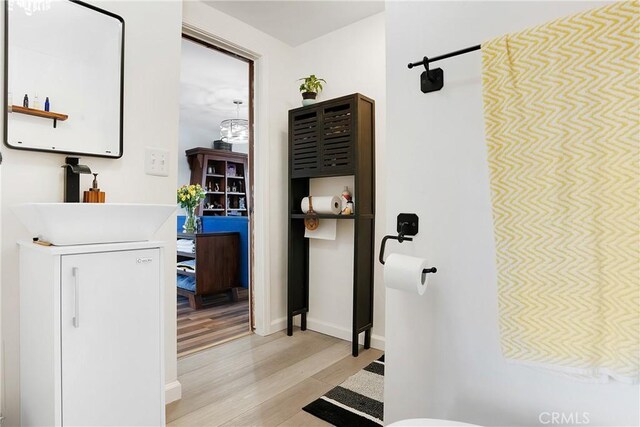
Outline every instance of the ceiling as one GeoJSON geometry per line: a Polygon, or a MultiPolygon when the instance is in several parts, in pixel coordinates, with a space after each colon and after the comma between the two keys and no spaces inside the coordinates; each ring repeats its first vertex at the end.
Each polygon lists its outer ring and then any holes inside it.
{"type": "Polygon", "coordinates": [[[384,11],[384,1],[337,0],[329,1],[306,0],[286,1],[229,1],[205,0],[206,4],[238,19],[294,47],[365,18],[384,11]]]}
{"type": "Polygon", "coordinates": [[[248,119],[249,67],[247,63],[231,56],[186,39],[182,39],[180,86],[180,128],[189,132],[183,136],[190,140],[182,142],[191,146],[209,146],[213,140],[219,138],[220,121],[236,117],[237,109],[232,100],[238,99],[242,101],[239,117],[248,119]]]}

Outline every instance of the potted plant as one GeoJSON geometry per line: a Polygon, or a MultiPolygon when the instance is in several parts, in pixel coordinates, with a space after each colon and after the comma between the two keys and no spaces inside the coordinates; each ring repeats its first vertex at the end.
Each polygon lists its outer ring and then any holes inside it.
{"type": "Polygon", "coordinates": [[[299,89],[302,94],[303,99],[301,104],[304,106],[312,104],[316,102],[316,98],[317,94],[323,90],[323,83],[327,84],[324,79],[320,79],[313,75],[307,76],[309,77],[298,79],[303,81],[299,89]]]}

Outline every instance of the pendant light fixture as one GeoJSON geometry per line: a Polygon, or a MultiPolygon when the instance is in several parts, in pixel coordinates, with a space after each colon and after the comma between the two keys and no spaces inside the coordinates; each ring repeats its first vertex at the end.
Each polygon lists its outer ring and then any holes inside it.
{"type": "Polygon", "coordinates": [[[221,140],[227,143],[234,144],[248,143],[249,139],[249,131],[248,120],[242,119],[239,118],[239,109],[242,102],[241,100],[234,100],[233,102],[236,106],[237,114],[235,119],[229,119],[221,121],[220,128],[221,140]]]}

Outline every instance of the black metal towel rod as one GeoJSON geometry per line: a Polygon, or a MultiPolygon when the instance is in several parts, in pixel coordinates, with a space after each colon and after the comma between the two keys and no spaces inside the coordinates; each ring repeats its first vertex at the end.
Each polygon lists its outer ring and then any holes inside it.
{"type": "Polygon", "coordinates": [[[421,65],[425,67],[425,71],[421,75],[421,90],[423,93],[427,93],[441,90],[444,84],[443,71],[440,67],[432,70],[429,69],[429,63],[457,56],[481,49],[481,45],[474,46],[441,55],[435,57],[429,58],[425,56],[422,60],[408,64],[408,68],[411,69],[416,66],[420,66],[421,65]]]}

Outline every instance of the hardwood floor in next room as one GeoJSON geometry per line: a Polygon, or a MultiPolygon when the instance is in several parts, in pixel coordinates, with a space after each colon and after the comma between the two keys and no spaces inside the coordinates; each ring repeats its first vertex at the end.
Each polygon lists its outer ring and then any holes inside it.
{"type": "Polygon", "coordinates": [[[178,378],[182,385],[182,399],[167,406],[167,424],[174,426],[325,426],[329,424],[303,411],[302,407],[313,401],[380,356],[383,352],[375,349],[363,350],[358,358],[352,357],[349,342],[310,331],[296,330],[291,338],[283,331],[265,337],[250,335],[220,346],[214,347],[183,358],[178,361],[178,378]]]}
{"type": "Polygon", "coordinates": [[[178,295],[177,306],[177,345],[178,357],[182,357],[207,347],[221,343],[250,332],[249,319],[249,303],[246,290],[241,295],[241,300],[237,302],[230,302],[228,296],[224,294],[213,296],[205,300],[205,307],[199,310],[195,310],[189,307],[188,299],[178,295]]]}

